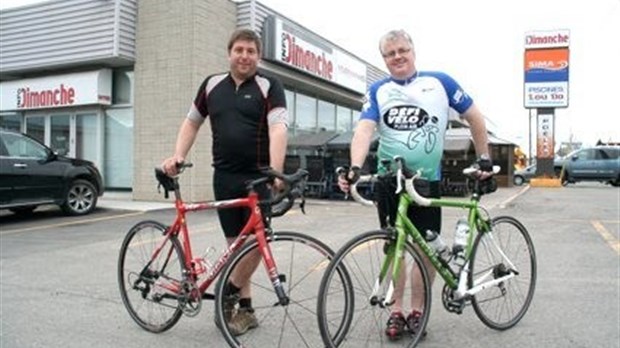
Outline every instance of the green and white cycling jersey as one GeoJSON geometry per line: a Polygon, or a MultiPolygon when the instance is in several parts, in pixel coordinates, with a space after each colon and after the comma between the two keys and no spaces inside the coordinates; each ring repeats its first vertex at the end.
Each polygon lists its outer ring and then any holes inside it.
{"type": "Polygon", "coordinates": [[[422,178],[433,181],[441,179],[441,159],[443,152],[445,134],[451,107],[461,115],[473,104],[473,100],[459,85],[454,79],[445,73],[437,72],[418,72],[406,80],[397,80],[393,78],[387,78],[374,83],[370,88],[366,96],[366,100],[359,120],[369,119],[377,123],[377,128],[380,135],[378,153],[378,170],[382,173],[381,160],[391,159],[395,156],[401,156],[405,159],[407,166],[415,171],[422,170],[422,178]]]}

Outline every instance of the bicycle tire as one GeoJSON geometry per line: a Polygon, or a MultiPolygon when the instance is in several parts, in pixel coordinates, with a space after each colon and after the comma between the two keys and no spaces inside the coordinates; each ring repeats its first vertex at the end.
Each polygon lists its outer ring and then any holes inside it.
{"type": "Polygon", "coordinates": [[[183,278],[183,251],[177,238],[169,238],[157,258],[153,263],[157,268],[149,267],[150,270],[158,269],[142,281],[135,283],[141,272],[150,260],[157,244],[161,242],[167,226],[155,221],[142,221],[133,226],[125,237],[120,250],[118,264],[118,282],[122,300],[125,307],[134,321],[145,330],[155,333],[161,333],[171,328],[178,322],[182,315],[182,311],[177,298],[173,292],[163,288],[164,282],[172,283],[176,282],[180,283],[183,278]]]}
{"type": "Polygon", "coordinates": [[[470,289],[476,281],[476,277],[493,270],[493,277],[500,277],[507,274],[511,266],[502,261],[502,257],[491,244],[493,240],[519,272],[515,277],[499,284],[479,292],[472,298],[472,305],[477,316],[486,326],[496,330],[506,330],[516,325],[523,317],[527,311],[532,301],[535,289],[537,274],[537,268],[536,257],[533,243],[527,229],[515,218],[508,216],[500,216],[493,219],[490,233],[481,233],[477,236],[472,249],[471,268],[468,279],[470,289]]]}
{"type": "Polygon", "coordinates": [[[297,232],[278,232],[266,237],[278,269],[285,292],[290,299],[289,305],[281,306],[267,272],[257,269],[251,277],[252,305],[259,326],[239,336],[235,336],[224,319],[224,286],[229,280],[234,269],[246,255],[259,247],[257,240],[251,240],[232,256],[223,270],[216,285],[215,321],[230,347],[324,347],[316,326],[316,301],[319,284],[324,270],[335,253],[327,245],[312,237],[297,232]]]}
{"type": "MultiPolygon", "coordinates": [[[[383,230],[376,230],[361,234],[352,239],[337,251],[332,261],[324,274],[319,291],[319,300],[317,306],[319,330],[324,343],[328,348],[341,347],[414,347],[423,336],[431,312],[431,283],[427,270],[423,266],[421,255],[411,242],[406,242],[404,250],[405,262],[400,264],[410,271],[415,263],[420,267],[423,286],[423,313],[418,331],[414,335],[405,333],[399,341],[390,341],[385,335],[386,324],[391,312],[390,307],[384,308],[376,303],[371,303],[370,299],[384,259],[386,243],[395,243],[394,234],[383,230]],[[333,277],[338,270],[347,272],[349,283],[339,283],[340,279],[333,277]]],[[[412,295],[411,281],[407,281],[403,294],[403,307],[408,307],[412,295]]],[[[384,294],[391,278],[391,269],[381,287],[384,294]]]]}

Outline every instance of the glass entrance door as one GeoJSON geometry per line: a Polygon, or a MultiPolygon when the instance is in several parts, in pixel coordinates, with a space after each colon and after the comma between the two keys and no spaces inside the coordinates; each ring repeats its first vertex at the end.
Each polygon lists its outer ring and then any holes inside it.
{"type": "Polygon", "coordinates": [[[67,114],[54,114],[50,116],[50,143],[49,145],[51,149],[60,155],[74,157],[75,153],[72,149],[74,141],[72,141],[71,134],[71,116],[67,114]]]}

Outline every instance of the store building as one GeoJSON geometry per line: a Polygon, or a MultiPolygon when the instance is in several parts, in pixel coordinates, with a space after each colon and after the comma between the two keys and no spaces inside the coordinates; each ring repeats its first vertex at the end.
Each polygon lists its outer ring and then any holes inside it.
{"type": "MultiPolygon", "coordinates": [[[[280,14],[255,1],[203,0],[136,1],[126,0],[64,0],[48,2],[2,11],[0,37],[2,44],[0,126],[20,130],[34,136],[60,153],[95,161],[102,171],[107,189],[132,189],[134,199],[158,199],[152,169],[173,151],[178,128],[189,107],[198,87],[207,74],[228,70],[226,46],[230,33],[238,27],[249,27],[260,33],[264,41],[263,58],[258,68],[261,72],[279,77],[285,86],[290,115],[290,153],[303,156],[315,150],[296,147],[296,139],[318,133],[351,131],[360,109],[363,95],[368,84],[384,76],[383,72],[280,14]]],[[[211,199],[210,132],[203,129],[189,159],[197,165],[182,177],[186,199],[211,199]]]]}
{"type": "MultiPolygon", "coordinates": [[[[320,162],[321,175],[325,175],[324,154],[332,142],[342,155],[342,139],[350,135],[358,117],[366,87],[387,74],[335,44],[256,1],[204,0],[53,0],[0,12],[0,127],[16,129],[34,136],[59,153],[94,161],[101,170],[107,190],[132,190],[135,200],[151,200],[163,198],[157,191],[152,169],[173,153],[178,129],[189,108],[199,85],[208,74],[228,70],[226,45],[231,32],[237,28],[251,28],[262,35],[264,46],[259,71],[280,78],[284,85],[290,114],[288,167],[295,166],[313,167],[320,162]]],[[[188,159],[196,165],[181,177],[184,199],[195,200],[212,199],[211,137],[209,129],[202,129],[188,159]]]]}

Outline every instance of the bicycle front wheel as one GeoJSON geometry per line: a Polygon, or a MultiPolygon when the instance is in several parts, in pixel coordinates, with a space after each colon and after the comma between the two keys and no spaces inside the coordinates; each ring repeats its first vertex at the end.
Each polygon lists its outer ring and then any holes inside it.
{"type": "Polygon", "coordinates": [[[334,257],[323,277],[319,291],[318,312],[319,328],[326,347],[414,347],[420,339],[428,321],[431,307],[431,283],[426,269],[423,265],[421,255],[410,241],[405,244],[399,279],[392,280],[392,264],[388,265],[384,279],[379,276],[387,254],[393,252],[395,247],[395,233],[384,231],[371,231],[355,237],[341,248],[334,257]],[[411,311],[412,303],[421,304],[423,314],[415,328],[406,323],[398,340],[394,336],[386,337],[386,325],[392,312],[399,303],[393,303],[397,299],[402,303],[402,309],[405,316],[411,311]],[[394,288],[391,304],[385,305],[386,297],[391,283],[394,288]],[[414,272],[419,272],[420,277],[413,277],[414,272]],[[345,273],[348,277],[339,277],[340,273],[345,273]]]}
{"type": "Polygon", "coordinates": [[[175,237],[166,240],[157,258],[153,259],[152,257],[156,248],[164,239],[166,225],[153,221],[144,221],[137,224],[128,232],[121,246],[118,263],[118,282],[123,303],[134,321],[145,330],[156,333],[166,331],[176,324],[182,315],[182,311],[178,301],[178,296],[181,286],[183,270],[183,252],[179,242],[175,237]]]}
{"type": "Polygon", "coordinates": [[[507,216],[493,218],[491,232],[481,233],[477,236],[472,250],[471,265],[471,271],[469,275],[469,287],[471,287],[512,274],[516,276],[479,292],[473,296],[472,303],[475,313],[482,322],[489,327],[498,330],[505,330],[511,328],[520,321],[527,311],[534,295],[537,272],[536,257],[534,247],[528,231],[517,219],[507,216]]]}
{"type": "Polygon", "coordinates": [[[231,305],[225,303],[224,286],[230,281],[234,269],[248,258],[255,257],[260,258],[258,242],[254,239],[233,255],[222,272],[216,287],[215,321],[231,347],[324,347],[316,323],[316,305],[318,289],[322,275],[333,255],[333,251],[326,245],[315,238],[295,232],[278,232],[266,237],[279,274],[279,279],[290,302],[286,305],[281,305],[267,272],[258,269],[251,277],[250,283],[253,317],[248,317],[248,313],[237,305],[234,310],[226,307],[231,305]]]}

